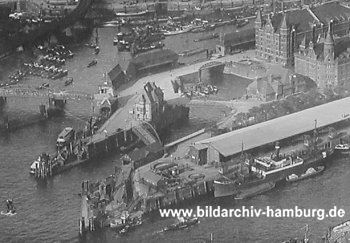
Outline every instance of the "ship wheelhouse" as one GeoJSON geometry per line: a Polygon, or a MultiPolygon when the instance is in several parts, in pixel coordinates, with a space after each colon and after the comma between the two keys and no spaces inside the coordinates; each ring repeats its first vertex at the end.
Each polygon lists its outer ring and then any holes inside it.
{"type": "Polygon", "coordinates": [[[274,160],[269,157],[261,157],[254,159],[254,163],[251,168],[253,172],[260,174],[265,177],[270,174],[272,174],[292,167],[297,166],[303,163],[303,159],[299,158],[300,157],[295,158],[289,157],[276,161],[274,160]]]}

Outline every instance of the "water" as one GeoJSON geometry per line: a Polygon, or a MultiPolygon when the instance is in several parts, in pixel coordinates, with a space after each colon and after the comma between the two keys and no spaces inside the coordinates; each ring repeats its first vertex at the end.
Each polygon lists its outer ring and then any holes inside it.
{"type": "MultiPolygon", "coordinates": [[[[82,128],[84,120],[89,116],[92,105],[85,101],[68,102],[68,110],[65,117],[53,119],[46,122],[21,129],[9,134],[0,134],[0,202],[4,205],[5,200],[12,197],[18,210],[17,215],[12,217],[0,216],[0,242],[51,242],[60,240],[75,241],[77,236],[80,210],[80,197],[81,181],[87,179],[94,181],[105,177],[114,172],[114,166],[118,166],[117,155],[104,159],[97,160],[71,170],[50,180],[45,184],[39,184],[28,174],[28,168],[35,158],[44,151],[53,153],[55,141],[59,132],[66,126],[72,126],[77,129],[82,128]]],[[[162,242],[166,241],[173,242],[197,242],[202,239],[209,239],[209,234],[213,233],[215,242],[277,242],[284,238],[300,236],[302,233],[299,229],[308,223],[313,236],[323,233],[329,225],[343,221],[339,218],[320,221],[313,219],[298,218],[294,219],[275,219],[257,218],[251,219],[221,218],[201,219],[201,223],[188,230],[163,234],[154,234],[154,232],[173,222],[171,219],[151,219],[127,237],[117,239],[113,232],[101,233],[97,235],[94,242],[162,242]]],[[[313,207],[324,208],[329,208],[336,205],[350,212],[350,203],[348,186],[350,182],[350,165],[347,158],[333,161],[333,165],[321,176],[271,191],[270,193],[236,204],[232,201],[210,200],[201,201],[200,205],[220,205],[228,208],[237,207],[242,205],[260,207],[268,205],[275,207],[292,207],[296,205],[307,208],[313,207]]],[[[94,93],[101,82],[102,73],[111,69],[116,63],[119,57],[116,50],[112,45],[113,34],[117,31],[110,28],[100,29],[101,52],[97,57],[98,65],[89,69],[85,67],[94,56],[91,49],[80,47],[73,48],[76,56],[65,65],[69,70],[69,75],[74,78],[74,85],[66,89],[94,93]]],[[[202,127],[206,124],[214,121],[223,116],[223,110],[213,108],[211,112],[206,109],[198,109],[191,112],[191,120],[186,128],[175,130],[172,139],[202,127]],[[202,113],[212,113],[206,118],[202,113]]],[[[36,101],[24,99],[10,99],[10,104],[7,112],[13,117],[22,116],[27,117],[36,111],[41,101],[36,101]]],[[[16,61],[9,60],[5,63],[1,63],[2,70],[7,72],[16,66],[16,61]]],[[[47,81],[34,78],[30,78],[22,82],[31,85],[36,85],[47,81]]],[[[177,38],[187,38],[182,36],[175,37],[176,48],[191,49],[185,44],[181,45],[177,38]]],[[[52,86],[63,87],[63,81],[49,81],[52,86]]],[[[214,41],[209,45],[215,45],[214,41]]]]}

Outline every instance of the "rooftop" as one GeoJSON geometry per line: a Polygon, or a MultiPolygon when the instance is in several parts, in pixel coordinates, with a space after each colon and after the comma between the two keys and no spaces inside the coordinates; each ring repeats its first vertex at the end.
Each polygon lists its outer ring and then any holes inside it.
{"type": "MultiPolygon", "coordinates": [[[[286,18],[287,27],[294,26],[297,32],[302,32],[310,30],[312,28],[312,24],[317,23],[322,23],[327,26],[327,25],[330,20],[334,20],[335,22],[348,20],[350,17],[350,8],[344,6],[336,2],[331,2],[312,7],[309,9],[295,9],[285,12],[286,18]]],[[[279,30],[282,24],[283,17],[283,13],[278,13],[272,17],[271,21],[275,31],[279,30]]],[[[263,22],[266,23],[266,18],[267,17],[263,18],[263,22]]]]}
{"type": "MultiPolygon", "coordinates": [[[[348,49],[350,46],[350,38],[349,36],[345,36],[343,37],[334,39],[335,44],[334,45],[334,57],[337,58],[345,55],[345,56],[350,54],[350,53],[348,50],[348,49]]],[[[323,59],[324,57],[324,43],[321,42],[316,44],[315,43],[314,48],[313,48],[318,59],[323,59]]],[[[306,49],[306,53],[308,50],[309,49],[306,49]]]]}
{"type": "MultiPolygon", "coordinates": [[[[307,9],[298,9],[296,10],[288,11],[284,14],[286,14],[286,18],[287,26],[294,26],[297,32],[302,32],[307,31],[311,29],[312,23],[317,22],[307,9]]],[[[272,17],[272,24],[275,30],[279,30],[280,27],[282,23],[283,18],[283,14],[282,13],[278,13],[272,17]]]]}
{"type": "Polygon", "coordinates": [[[221,42],[226,46],[228,45],[240,43],[255,38],[255,31],[253,28],[249,28],[249,29],[227,33],[224,34],[222,39],[221,42]]]}
{"type": "Polygon", "coordinates": [[[350,8],[346,7],[342,5],[337,2],[328,2],[330,3],[323,4],[316,7],[311,8],[311,10],[315,15],[323,24],[327,24],[330,20],[340,20],[338,21],[346,20],[350,18],[350,8]]]}
{"type": "Polygon", "coordinates": [[[157,49],[159,50],[149,51],[151,52],[142,53],[131,59],[129,65],[133,64],[140,68],[142,67],[153,66],[161,64],[167,62],[172,62],[177,61],[178,57],[178,55],[173,51],[169,49],[157,49]]]}
{"type": "Polygon", "coordinates": [[[243,144],[243,149],[246,150],[252,149],[263,145],[281,140],[289,137],[307,132],[314,129],[316,119],[317,121],[317,127],[323,127],[344,120],[349,119],[350,113],[350,97],[339,100],[298,112],[261,123],[250,126],[201,141],[196,142],[195,146],[204,144],[208,147],[212,147],[224,156],[229,156],[237,154],[242,151],[242,142],[243,144]]]}

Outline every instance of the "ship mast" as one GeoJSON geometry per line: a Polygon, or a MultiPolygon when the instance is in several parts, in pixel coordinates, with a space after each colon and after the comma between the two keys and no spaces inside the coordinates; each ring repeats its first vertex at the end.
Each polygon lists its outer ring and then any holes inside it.
{"type": "Polygon", "coordinates": [[[317,119],[315,119],[314,122],[315,122],[314,125],[315,123],[313,134],[313,150],[316,151],[317,149],[317,140],[318,136],[317,131],[317,119]]]}

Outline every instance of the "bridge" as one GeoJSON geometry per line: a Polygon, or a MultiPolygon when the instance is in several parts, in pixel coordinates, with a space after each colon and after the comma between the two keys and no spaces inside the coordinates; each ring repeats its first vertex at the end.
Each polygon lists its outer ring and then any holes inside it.
{"type": "Polygon", "coordinates": [[[76,100],[74,99],[80,100],[84,99],[85,100],[92,100],[93,96],[89,94],[79,93],[77,92],[63,91],[41,90],[35,90],[27,88],[17,87],[13,87],[9,88],[0,88],[0,97],[13,97],[34,98],[47,98],[58,99],[69,100],[67,99],[76,100]]]}
{"type": "Polygon", "coordinates": [[[89,94],[77,92],[67,91],[56,91],[48,89],[42,89],[38,90],[24,87],[16,86],[17,87],[11,86],[4,88],[0,88],[0,108],[1,110],[6,107],[9,107],[10,103],[7,98],[33,98],[41,100],[39,103],[39,107],[40,117],[36,117],[36,121],[21,121],[11,120],[9,117],[10,113],[5,112],[0,120],[0,128],[14,129],[31,124],[51,116],[57,115],[61,113],[65,107],[67,100],[73,100],[77,101],[84,100],[89,102],[93,102],[93,96],[89,94]]]}

